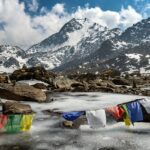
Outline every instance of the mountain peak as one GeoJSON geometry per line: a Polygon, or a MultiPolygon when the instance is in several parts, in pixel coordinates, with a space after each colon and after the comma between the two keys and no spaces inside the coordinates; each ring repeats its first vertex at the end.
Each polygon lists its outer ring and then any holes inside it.
{"type": "Polygon", "coordinates": [[[126,29],[121,36],[121,39],[127,42],[137,44],[147,41],[150,41],[150,18],[146,19],[144,19],[141,21],[126,29]]]}
{"type": "Polygon", "coordinates": [[[63,33],[66,32],[72,32],[76,30],[80,30],[82,28],[82,24],[76,19],[74,18],[72,19],[68,22],[61,28],[60,33],[63,32],[63,33]]]}
{"type": "Polygon", "coordinates": [[[67,67],[74,68],[77,66],[83,66],[82,64],[87,64],[84,66],[87,71],[89,68],[92,72],[92,68],[99,69],[110,67],[117,67],[122,71],[127,71],[128,69],[133,70],[133,68],[144,67],[148,70],[149,64],[149,59],[150,31],[150,18],[141,21],[135,24],[127,29],[123,32],[118,28],[110,29],[92,21],[86,18],[82,19],[73,18],[62,27],[61,30],[39,43],[32,46],[27,52],[27,56],[24,51],[19,48],[15,46],[0,46],[0,68],[3,66],[7,68],[11,68],[14,66],[19,67],[23,65],[24,63],[28,66],[36,66],[37,64],[41,64],[46,67],[46,69],[60,68],[67,69],[67,67]],[[139,59],[136,59],[136,65],[135,60],[136,56],[140,56],[139,59]],[[127,66],[123,68],[122,64],[127,64],[127,66]],[[135,56],[134,58],[129,56],[135,56]]]}

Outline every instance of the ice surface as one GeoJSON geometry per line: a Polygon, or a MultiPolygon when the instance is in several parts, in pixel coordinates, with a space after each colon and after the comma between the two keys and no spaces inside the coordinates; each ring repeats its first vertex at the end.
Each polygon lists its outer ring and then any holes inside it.
{"type": "Polygon", "coordinates": [[[39,80],[34,79],[32,80],[21,80],[17,82],[20,83],[25,83],[29,85],[33,85],[37,83],[41,83],[47,86],[48,86],[48,84],[39,80]]]}
{"type": "Polygon", "coordinates": [[[78,129],[66,129],[61,127],[62,118],[54,116],[47,115],[42,113],[42,110],[47,109],[52,109],[57,108],[61,111],[78,110],[82,109],[90,110],[100,108],[109,105],[113,105],[127,101],[133,100],[137,98],[142,98],[138,96],[125,95],[97,93],[53,93],[54,102],[49,102],[42,104],[27,102],[32,105],[33,109],[37,112],[34,119],[32,128],[30,132],[14,134],[5,134],[1,133],[0,142],[0,150],[11,150],[15,149],[24,150],[150,150],[149,142],[150,128],[150,123],[135,123],[135,125],[130,127],[125,127],[123,123],[116,123],[111,125],[107,125],[107,127],[98,129],[92,129],[87,125],[83,125],[78,129]]]}

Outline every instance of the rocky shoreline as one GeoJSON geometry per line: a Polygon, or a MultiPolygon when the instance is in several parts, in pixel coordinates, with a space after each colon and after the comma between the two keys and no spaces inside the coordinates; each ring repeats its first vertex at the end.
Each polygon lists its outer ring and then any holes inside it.
{"type": "Polygon", "coordinates": [[[47,99],[47,93],[54,92],[106,92],[113,93],[130,94],[137,95],[150,96],[150,76],[144,76],[140,74],[127,74],[123,76],[119,71],[113,70],[106,70],[97,75],[93,74],[70,74],[56,73],[45,70],[44,68],[40,66],[36,67],[28,68],[24,66],[22,69],[14,71],[12,74],[5,74],[7,73],[0,74],[0,98],[8,99],[13,100],[28,101],[45,102],[47,99]],[[21,83],[21,81],[28,80],[29,82],[33,80],[35,80],[34,79],[42,82],[40,83],[36,83],[32,85],[28,85],[24,83],[21,83]]]}

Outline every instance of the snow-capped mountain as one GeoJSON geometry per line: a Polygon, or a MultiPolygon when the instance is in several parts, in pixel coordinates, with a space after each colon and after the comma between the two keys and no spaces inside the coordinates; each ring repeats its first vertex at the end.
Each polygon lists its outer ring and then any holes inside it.
{"type": "Polygon", "coordinates": [[[145,19],[140,22],[137,23],[133,25],[133,26],[126,29],[125,32],[123,32],[121,36],[119,37],[123,40],[129,43],[139,44],[145,42],[149,42],[150,40],[150,18],[146,19],[145,19]]]}
{"type": "Polygon", "coordinates": [[[25,63],[26,65],[26,55],[25,51],[16,46],[2,45],[0,47],[0,72],[11,72],[15,70],[16,69],[21,68],[25,63]]]}
{"type": "Polygon", "coordinates": [[[39,43],[30,47],[29,49],[25,51],[15,46],[0,46],[0,71],[8,71],[20,68],[25,64],[28,66],[35,66],[41,64],[47,68],[45,69],[52,69],[56,71],[68,71],[91,72],[99,72],[104,69],[113,68],[120,70],[122,72],[128,72],[137,71],[146,72],[144,71],[150,72],[150,18],[141,21],[128,28],[123,32],[117,28],[113,29],[109,29],[91,21],[87,19],[76,19],[74,18],[65,24],[60,30],[60,31],[52,35],[46,39],[39,43]]]}
{"type": "Polygon", "coordinates": [[[81,59],[89,55],[97,50],[105,40],[110,39],[119,35],[120,35],[121,31],[118,29],[113,29],[111,30],[96,23],[91,22],[87,19],[75,19],[75,18],[70,21],[64,25],[58,33],[54,34],[41,42],[31,47],[27,52],[30,58],[28,62],[27,62],[30,66],[38,64],[36,63],[41,63],[49,69],[51,69],[59,66],[68,62],[76,59],[77,58],[81,59]]]}
{"type": "Polygon", "coordinates": [[[80,72],[99,72],[103,69],[114,68],[119,70],[122,72],[126,71],[129,72],[137,71],[146,72],[150,72],[150,27],[150,18],[140,21],[139,22],[131,27],[126,29],[122,34],[113,38],[104,41],[101,45],[101,47],[91,54],[83,59],[77,59],[69,62],[54,69],[57,71],[57,70],[61,71],[68,70],[72,70],[80,72]]]}

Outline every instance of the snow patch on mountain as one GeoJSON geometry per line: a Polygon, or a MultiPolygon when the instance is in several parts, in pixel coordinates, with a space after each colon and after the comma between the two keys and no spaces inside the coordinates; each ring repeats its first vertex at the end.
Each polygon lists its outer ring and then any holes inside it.
{"type": "Polygon", "coordinates": [[[141,56],[143,55],[134,53],[132,54],[127,54],[125,55],[131,59],[136,59],[139,63],[141,59],[141,56]]]}

